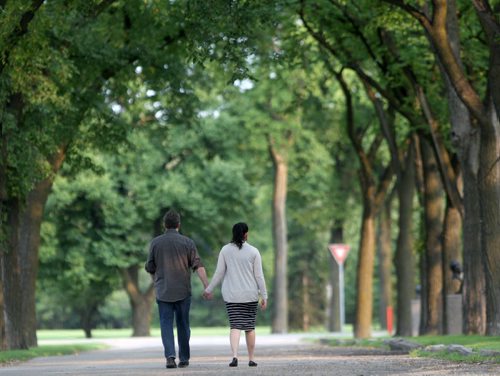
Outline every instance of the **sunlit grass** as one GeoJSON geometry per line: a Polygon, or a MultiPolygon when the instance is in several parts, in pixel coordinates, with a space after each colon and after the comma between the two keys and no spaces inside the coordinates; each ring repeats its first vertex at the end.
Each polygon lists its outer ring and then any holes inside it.
{"type": "Polygon", "coordinates": [[[40,357],[62,355],[67,355],[76,354],[85,351],[96,350],[105,348],[107,346],[100,344],[77,344],[73,345],[45,345],[26,350],[14,350],[0,351],[0,364],[10,363],[29,360],[33,358],[40,357]]]}
{"type": "Polygon", "coordinates": [[[478,353],[479,350],[487,350],[500,351],[500,336],[484,336],[472,335],[468,336],[462,335],[451,335],[447,336],[425,336],[410,338],[408,339],[426,346],[442,344],[447,345],[458,344],[476,351],[470,355],[463,355],[456,353],[450,353],[446,351],[431,352],[423,350],[416,350],[411,353],[413,355],[438,359],[443,359],[453,361],[461,361],[473,363],[489,361],[500,363],[500,355],[492,356],[485,356],[478,353]]]}
{"type": "MultiPolygon", "coordinates": [[[[445,336],[430,336],[408,337],[406,338],[408,341],[418,343],[424,346],[437,345],[441,344],[446,346],[454,344],[464,346],[473,350],[475,352],[470,355],[463,355],[456,353],[451,353],[447,351],[440,351],[432,352],[423,350],[423,349],[410,352],[412,356],[427,357],[452,361],[477,362],[491,362],[500,363],[500,356],[487,356],[479,354],[479,350],[485,350],[500,351],[500,336],[458,335],[447,335],[445,336]]],[[[388,346],[383,342],[390,337],[377,338],[361,340],[349,339],[350,340],[332,339],[325,341],[332,346],[355,346],[360,347],[383,348],[388,346]]]]}
{"type": "MultiPolygon", "coordinates": [[[[86,337],[83,330],[78,329],[70,330],[37,330],[37,338],[40,340],[60,340],[83,339],[86,337]]],[[[97,339],[131,338],[132,334],[132,329],[128,328],[129,329],[96,329],[92,330],[92,338],[97,339]]],[[[191,336],[209,336],[228,335],[229,331],[229,327],[196,327],[191,329],[191,336]]],[[[269,326],[261,326],[256,328],[257,332],[260,334],[269,334],[271,331],[269,326]]],[[[151,328],[150,335],[155,337],[160,335],[160,328],[151,328]]]]}
{"type": "Polygon", "coordinates": [[[500,336],[496,336],[462,335],[448,335],[446,336],[424,336],[407,338],[408,340],[416,342],[426,346],[432,345],[443,344],[445,345],[458,344],[471,348],[475,350],[484,349],[500,351],[500,336]]]}

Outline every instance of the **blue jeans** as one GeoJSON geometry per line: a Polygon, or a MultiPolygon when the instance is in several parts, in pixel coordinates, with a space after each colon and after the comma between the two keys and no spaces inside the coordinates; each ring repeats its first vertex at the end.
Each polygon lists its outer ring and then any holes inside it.
{"type": "Polygon", "coordinates": [[[189,311],[190,311],[191,297],[188,297],[183,300],[175,302],[165,302],[157,300],[159,312],[162,342],[164,347],[165,358],[176,357],[173,328],[173,320],[175,315],[177,330],[177,336],[179,351],[179,357],[180,361],[188,361],[190,358],[190,348],[189,344],[190,336],[189,311]]]}

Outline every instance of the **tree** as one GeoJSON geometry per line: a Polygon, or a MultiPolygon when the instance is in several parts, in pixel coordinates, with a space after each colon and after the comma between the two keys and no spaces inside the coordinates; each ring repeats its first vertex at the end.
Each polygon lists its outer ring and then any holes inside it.
{"type": "MultiPolygon", "coordinates": [[[[187,20],[185,4],[170,3],[161,8],[153,3],[134,1],[119,3],[107,0],[95,5],[82,0],[71,4],[59,1],[2,2],[2,28],[0,34],[2,50],[0,101],[1,152],[0,171],[1,252],[4,305],[8,325],[6,329],[7,346],[11,348],[24,348],[36,345],[36,329],[34,296],[39,246],[37,234],[41,219],[40,213],[29,208],[25,211],[26,205],[43,209],[55,175],[68,155],[75,161],[81,157],[81,151],[91,145],[111,148],[123,138],[125,129],[115,123],[116,116],[110,105],[127,105],[127,86],[131,78],[140,72],[158,83],[162,81],[177,102],[171,106],[176,109],[183,99],[190,97],[179,83],[190,71],[184,60],[188,53],[186,49],[178,48],[181,39],[189,46],[184,26],[187,20]],[[29,238],[19,239],[19,233],[33,234],[29,238]],[[16,293],[22,289],[31,293],[20,295],[16,293]],[[21,264],[20,258],[28,262],[21,264]]],[[[200,17],[189,22],[204,20],[200,17]]]]}
{"type": "MultiPolygon", "coordinates": [[[[43,254],[41,272],[48,287],[57,292],[57,303],[69,305],[80,318],[81,326],[87,338],[92,337],[91,332],[94,327],[98,309],[104,302],[107,296],[112,292],[118,276],[115,271],[108,266],[105,259],[106,242],[102,235],[106,225],[106,211],[111,197],[107,196],[105,186],[110,183],[102,180],[100,186],[84,178],[73,185],[73,189],[66,191],[64,195],[56,193],[48,204],[48,210],[49,214],[51,231],[50,244],[43,254]]],[[[61,181],[61,186],[67,185],[68,181],[61,181]]]]}
{"type": "MultiPolygon", "coordinates": [[[[488,1],[474,1],[472,4],[486,39],[489,55],[489,63],[485,85],[487,87],[485,101],[481,100],[480,92],[475,88],[473,78],[468,76],[451,44],[447,25],[454,22],[447,17],[448,11],[448,1],[434,1],[429,14],[415,6],[399,0],[386,0],[406,12],[418,21],[424,29],[435,54],[442,66],[455,92],[470,112],[474,120],[470,129],[455,129],[462,133],[455,133],[457,146],[468,146],[470,142],[464,141],[471,129],[477,129],[480,134],[480,146],[478,157],[478,187],[481,223],[481,256],[475,258],[478,263],[484,262],[484,273],[486,277],[486,333],[493,335],[498,334],[500,326],[500,277],[498,247],[500,240],[497,230],[500,224],[500,193],[491,187],[500,186],[500,165],[497,158],[500,139],[496,130],[498,126],[500,102],[498,63],[500,56],[499,40],[500,26],[488,1]]],[[[471,157],[464,148],[460,150],[461,155],[471,157]]],[[[475,252],[466,245],[466,252],[475,252]]],[[[464,196],[465,201],[475,198],[464,196]]],[[[472,261],[467,253],[464,258],[472,261]]],[[[472,267],[469,272],[475,272],[472,267]]]]}

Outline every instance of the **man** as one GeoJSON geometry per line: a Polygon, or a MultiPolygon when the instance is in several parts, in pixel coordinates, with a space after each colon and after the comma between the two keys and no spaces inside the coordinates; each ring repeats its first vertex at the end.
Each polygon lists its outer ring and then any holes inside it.
{"type": "Polygon", "coordinates": [[[191,299],[191,271],[196,271],[204,287],[208,286],[206,271],[200,259],[197,249],[193,240],[179,233],[180,223],[180,216],[175,210],[169,210],[164,217],[165,233],[153,239],[150,244],[149,255],[145,267],[146,271],[153,275],[160,320],[161,333],[165,356],[167,360],[166,368],[177,368],[173,328],[174,314],[176,321],[179,352],[179,367],[185,367],[189,366],[190,352],[189,342],[190,336],[189,314],[191,299]]]}

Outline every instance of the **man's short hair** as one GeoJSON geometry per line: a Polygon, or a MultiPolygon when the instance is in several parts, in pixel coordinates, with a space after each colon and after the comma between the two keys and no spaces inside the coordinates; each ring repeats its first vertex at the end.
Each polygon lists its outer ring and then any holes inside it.
{"type": "Polygon", "coordinates": [[[171,210],[167,211],[163,219],[165,228],[168,229],[176,229],[180,224],[180,215],[175,210],[171,209],[171,210]]]}

